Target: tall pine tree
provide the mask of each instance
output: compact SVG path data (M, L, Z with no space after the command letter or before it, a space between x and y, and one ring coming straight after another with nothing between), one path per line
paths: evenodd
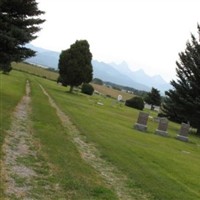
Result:
M192 33L191 36L191 41L186 43L186 48L184 52L179 53L179 59L181 60L176 62L177 67L176 70L177 76L177 80L171 80L172 89L166 92L166 99L163 105L162 111L166 114L172 119L176 121L182 121L189 122L192 127L197 128L197 132L200 136L200 125L199 121L200 117L200 27L198 24L198 41Z
M34 0L1 0L0 3L0 70L3 70L5 74L11 70L11 61L16 61L17 62L32 56L36 53L34 51L23 46L37 37L35 33L39 31L40 29L39 25L45 21L37 17L45 12L38 10L37 2Z

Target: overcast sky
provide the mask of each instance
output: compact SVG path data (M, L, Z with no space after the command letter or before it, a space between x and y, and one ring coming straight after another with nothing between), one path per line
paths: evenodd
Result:
M31 43L35 45L52 50L59 51L69 48L76 40L85 39L89 42L91 51L95 60L106 62L114 62L119 63L125 60L133 71L142 68L147 74L152 75L159 74L167 81L174 79L176 75L175 70L176 66L175 62L179 59L178 53L185 50L185 44L190 38L191 33L197 35L197 23L200 23L200 0L48 0L37 0L39 8L47 13L41 17L47 20L42 26L42 30L37 34L38 38Z

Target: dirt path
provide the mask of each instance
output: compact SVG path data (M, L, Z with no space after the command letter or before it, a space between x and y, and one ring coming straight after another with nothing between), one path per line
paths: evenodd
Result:
M60 119L62 123L63 127L67 128L69 131L73 141L79 151L82 158L94 168L99 172L104 179L110 186L113 190L114 189L117 195L120 200L132 200L136 199L140 200L149 199L150 195L145 194L138 189L131 189L127 187L127 177L120 172L117 168L100 157L100 153L94 145L85 142L78 129L73 124L69 118L65 113L63 113L43 87L40 85L41 88L43 92L48 98L51 105L51 106L55 108L58 116Z
M40 161L38 157L38 142L33 139L32 133L32 129L30 121L30 117L31 109L30 104L31 100L30 95L30 85L28 80L26 86L26 93L16 107L13 114L11 128L7 133L2 149L4 155L2 162L2 174L4 186L5 199L50 199L51 194L56 192L55 187L48 182L48 176L50 176L50 170L48 166L44 161ZM43 195L37 194L38 187ZM47 175L42 175L43 171L48 171ZM41 187L41 182L43 184ZM57 189L59 188L57 185ZM48 189L51 188L51 190Z
M3 150L4 156L2 173L6 183L5 188L5 193L7 197L17 197L17 198L26 196L26 195L30 189L29 183L32 178L36 176L36 173L32 169L27 167L23 165L18 165L17 160L18 158L27 156L29 154L34 154L35 152L30 151L28 143L30 143L31 139L31 134L26 134L32 130L30 130L28 121L28 117L30 110L29 103L30 105L30 88L29 83L27 80L26 89L26 94L19 103L14 111L13 116L11 128L8 132L3 146ZM25 184L23 186L19 187L16 180L17 178L20 183L19 179L23 180Z

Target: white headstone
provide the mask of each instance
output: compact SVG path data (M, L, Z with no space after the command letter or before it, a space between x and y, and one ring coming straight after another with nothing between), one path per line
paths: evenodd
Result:
M122 95L118 95L117 100L120 101L122 100Z

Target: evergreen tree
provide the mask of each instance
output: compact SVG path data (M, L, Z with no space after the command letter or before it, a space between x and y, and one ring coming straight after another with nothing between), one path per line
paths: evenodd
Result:
M177 67L176 70L177 76L177 80L171 80L172 89L166 92L167 97L163 105L162 109L164 113L168 115L168 117L177 121L182 121L189 122L193 127L197 128L198 135L200 132L200 125L199 121L200 117L200 44L199 39L198 41L192 33L191 36L191 42L188 41L186 44L186 48L184 52L179 53L179 59L181 60L176 62ZM198 35L200 40L200 27L198 24Z
M92 59L92 55L89 48L89 43L85 40L78 40L73 44L71 45L69 49L66 50L61 52L58 65L60 77L58 78L61 83L65 86L69 85L70 87L70 92L72 92L74 86L78 86L82 84L83 83L88 83L92 80L93 72L92 64L91 63Z
M40 29L39 25L45 21L37 17L45 12L38 10L37 4L35 0L1 0L0 3L0 68L5 74L11 70L11 62L15 61L17 62L32 56L36 53L34 51L23 46L37 37L35 33L39 31Z
M152 87L151 92L148 92L145 98L144 97L145 102L151 105L151 109L154 110L154 106L160 106L161 102L161 96L159 90L156 90L158 89Z

